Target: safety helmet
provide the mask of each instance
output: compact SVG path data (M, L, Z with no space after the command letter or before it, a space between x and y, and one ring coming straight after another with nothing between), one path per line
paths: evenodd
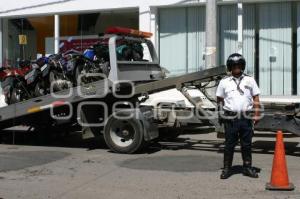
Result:
M235 54L231 54L228 58L226 64L228 71L231 71L233 66L237 65L241 65L242 67L241 69L244 71L245 70L246 62L244 58L241 54L237 53L233 53Z

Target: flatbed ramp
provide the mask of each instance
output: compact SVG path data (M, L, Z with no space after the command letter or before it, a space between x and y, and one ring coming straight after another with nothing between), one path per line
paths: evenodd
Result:
M77 103L90 100L91 99L96 99L100 101L105 101L112 92L113 82L108 79L95 82L82 86L75 87L62 91L39 97L30 99L25 101L0 108L0 129L4 129L10 127L22 124L30 125L33 120L37 119L38 114L50 110L51 108L65 105L72 106ZM226 74L226 66L220 66L176 77L173 77L146 83L139 83L134 86L134 97L146 93L152 93L173 88L178 88L186 84L196 82L204 82L219 79ZM48 118L40 118L44 120Z

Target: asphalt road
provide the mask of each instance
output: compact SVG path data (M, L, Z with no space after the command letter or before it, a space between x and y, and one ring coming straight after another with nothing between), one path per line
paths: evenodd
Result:
M151 145L149 149L140 154L128 155L113 153L106 148L101 138L82 141L75 134L67 137L61 137L42 139L37 136L18 133L15 137L16 145L11 145L12 139L11 135L4 136L3 140L4 144L0 144L0 198L6 199L17 198L37 199L44 198L65 198L80 199L84 198L111 199L149 199L189 199L214 198L231 199L235 198L244 199L253 198L262 199L277 198L300 199L300 137L285 138L286 150L290 181L295 184L297 190L290 192L273 192L265 190L265 185L270 179L272 164L274 144L274 134L256 134L254 141L254 165L260 172L258 179L251 179L240 174L242 162L238 147L234 162L236 174L227 180L219 180L222 164L222 157L223 139L217 139L215 133L184 135L172 141L166 141Z

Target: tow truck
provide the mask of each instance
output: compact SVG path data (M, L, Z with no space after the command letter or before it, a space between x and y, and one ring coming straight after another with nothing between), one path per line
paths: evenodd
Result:
M300 136L300 100L299 96L261 96L261 103L263 106L263 116L261 120L255 127L256 130L260 130L275 131L280 130L291 133L295 134L296 136Z
M216 86L222 77L226 75L227 71L224 65L174 77L165 78L165 70L159 65L159 61L153 45L149 39L151 33L125 28L115 27L109 29L100 39L108 41L110 66L109 75L98 81L27 100L0 108L0 129L21 125L25 125L41 129L48 129L78 126L82 128L82 136L97 136L103 134L105 142L110 149L119 153L134 153L145 147L149 142L156 140L163 129L170 129L175 136L181 129L196 128L202 125L219 127L215 105L212 98L206 92L211 85ZM145 50L144 59L139 61L127 60L118 60L116 50L119 40L125 40L129 42L138 42L142 44ZM293 133L300 135L300 120L299 115L282 114L280 122L287 122L287 118L292 118L293 128L286 127ZM278 121L275 126L271 125L269 129L275 129L278 125Z

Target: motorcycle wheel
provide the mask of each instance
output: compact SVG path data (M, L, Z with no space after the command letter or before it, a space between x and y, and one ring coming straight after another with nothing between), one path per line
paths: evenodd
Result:
M2 93L4 94L5 98L5 103L9 105L11 102L10 98L11 100L11 89L9 88L2 88Z
M13 88L13 90L11 92L10 103L8 104L12 104L16 103L21 102L22 98L20 93L18 92L17 88Z
M54 71L52 70L51 72L50 70L49 77L50 86L51 88L53 84L53 88L52 89L50 88L50 92L53 92L51 91L55 92L63 90L63 88L61 88L60 84L54 82L57 82L58 80L62 80L62 78L60 74L58 73L60 72Z
M53 70L49 72L49 79L50 83L55 81L61 79L60 76L57 71L53 71Z
M45 90L39 81L38 83L36 83L34 91L35 96L37 97L42 96L46 94L45 91Z

